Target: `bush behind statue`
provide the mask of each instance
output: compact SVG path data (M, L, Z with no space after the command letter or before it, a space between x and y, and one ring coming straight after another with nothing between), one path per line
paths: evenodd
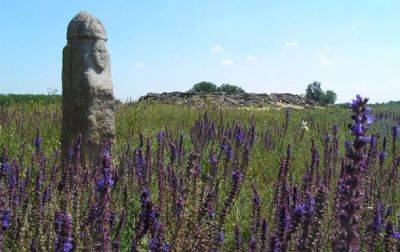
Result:
M331 90L323 91L321 87L321 83L316 81L313 81L315 82L309 84L307 87L305 97L308 99L310 99L323 104L326 105L331 104L335 104L337 97L336 93L335 92Z
M223 92L231 94L234 94L245 93L245 90L238 86L226 83L219 86L211 82L203 81L202 82L196 83L189 91L201 92L210 93L219 92Z
M222 84L217 90L221 92L229 93L230 94L234 94L245 93L244 89L238 86L229 84Z

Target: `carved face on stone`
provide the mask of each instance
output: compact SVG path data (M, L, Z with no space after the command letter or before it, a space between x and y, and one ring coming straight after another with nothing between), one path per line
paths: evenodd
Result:
M97 70L102 71L106 68L109 63L109 54L105 45L105 41L100 39L101 40L97 40L94 45L92 51L92 55L94 64L97 69Z

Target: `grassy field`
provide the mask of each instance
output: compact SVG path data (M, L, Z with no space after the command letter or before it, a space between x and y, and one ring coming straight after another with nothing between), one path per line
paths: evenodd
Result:
M60 142L61 110L59 102L26 102L16 101L0 103L0 145L3 149L1 179L2 198L0 209L3 213L2 245L6 249L24 250L31 248L46 250L71 245L74 249L105 248L119 250L181 251L186 250L223 250L275 251L319 249L328 250L343 248L344 233L352 229L357 235L351 242L359 243L362 250L396 250L400 244L397 239L399 206L398 167L400 161L395 128L400 122L400 106L372 106L375 119L366 133L371 137L359 150L363 157L363 164L355 162L349 151L356 140L350 129L352 111L342 106L322 109L283 109L279 110L225 109L209 107L198 108L144 103L118 104L116 114L116 142L111 149L112 156L102 156L103 167L76 167L75 163L61 164L58 150ZM346 203L359 200L360 208L346 218L360 217L353 226L341 222ZM337 188L346 184L346 176L360 180L360 184L350 190L361 195L348 196ZM362 167L360 174L353 174L345 166L349 163ZM7 211L11 213L10 225L3 224ZM18 176L16 185L9 181ZM111 176L112 183L105 182Z

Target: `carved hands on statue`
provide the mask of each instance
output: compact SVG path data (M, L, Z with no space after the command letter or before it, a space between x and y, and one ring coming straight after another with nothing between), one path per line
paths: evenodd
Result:
M94 45L92 51L93 61L95 66L97 70L101 72L106 68L109 63L110 56L105 45L105 41L103 40L97 40Z

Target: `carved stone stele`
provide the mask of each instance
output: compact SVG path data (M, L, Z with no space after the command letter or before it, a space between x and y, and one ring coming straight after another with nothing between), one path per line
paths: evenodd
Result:
M111 78L110 57L106 45L107 38L104 27L100 21L88 12L80 12L69 22L67 33L67 44L63 49L62 72L62 126L61 141L62 157L65 158L71 145L77 138L80 133L82 135L81 144L81 153L83 162L89 161L93 163L97 156L102 142L115 137L115 120L114 116L115 108L115 103L113 93L113 86Z

